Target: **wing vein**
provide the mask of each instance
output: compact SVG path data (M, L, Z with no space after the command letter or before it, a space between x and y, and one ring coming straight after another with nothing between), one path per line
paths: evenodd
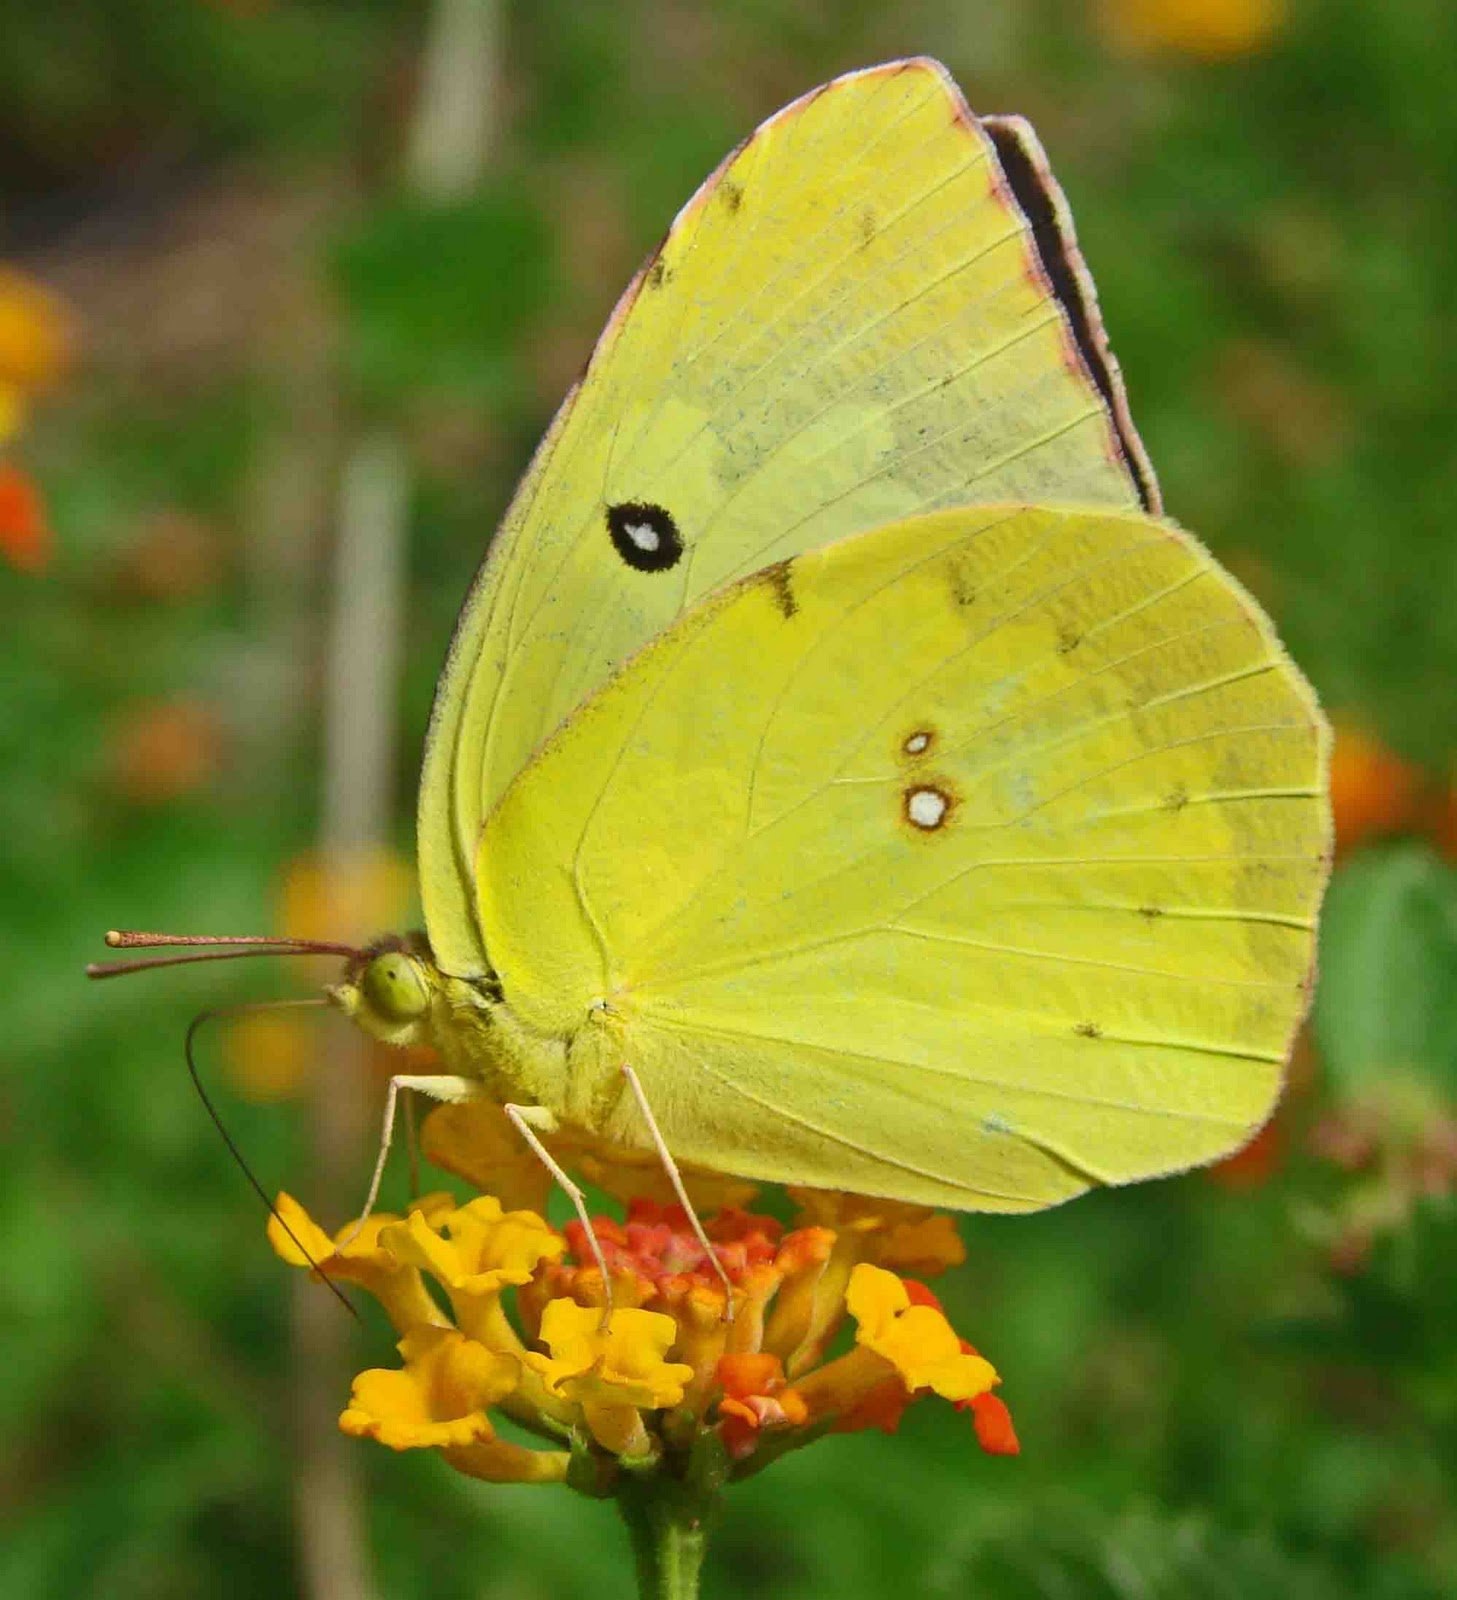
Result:
M905 1059L888 1057L747 1028L721 1029L699 1023L681 1024L655 1015L652 1026L684 1034L704 1034L741 1044L745 1040L840 1057L845 1060L901 1068L938 1078L1039 1098L1100 1107L1136 1115L1192 1121L1219 1126L1244 1126L1242 1120L1223 1117L1211 1113L1182 1110L1078 1092L1071 1092ZM1185 1052L1277 1064L1283 1062L1285 1055L1244 1052L1225 1047L1178 1040L1147 1040L1103 1035L1101 1039L1087 1041L1090 1046L1107 1043L1127 1043ZM732 1081L718 1073L723 1082Z

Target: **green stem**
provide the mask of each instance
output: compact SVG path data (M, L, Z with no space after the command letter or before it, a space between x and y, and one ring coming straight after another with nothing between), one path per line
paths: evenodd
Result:
M618 1504L632 1540L641 1600L695 1600L707 1541L708 1525L716 1507L717 1495L697 1492L681 1481L655 1475L643 1479L622 1481L617 1493Z

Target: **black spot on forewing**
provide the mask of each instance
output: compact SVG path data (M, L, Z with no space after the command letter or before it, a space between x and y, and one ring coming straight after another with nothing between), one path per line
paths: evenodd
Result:
M1139 908L1139 915L1149 921L1154 921L1163 915L1163 909L1155 905L1146 905Z
M770 589L781 615L787 620L795 616L800 608L794 592L792 577L792 560L785 560L767 567L763 572L763 580Z
M666 570L676 565L683 553L683 539L671 514L664 507L644 502L625 502L606 507L606 521L613 545L626 564L637 571L650 572Z
M659 255L652 263L646 274L645 282L648 289L659 289L671 279L671 272L664 257Z
M869 245L874 239L878 230L878 225L875 213L869 206L862 210L859 220L859 232L862 245Z
M1177 784L1164 799L1164 806L1171 811L1176 812L1184 808L1188 803L1190 798L1188 790L1183 784Z
M1074 1031L1080 1037L1096 1039L1102 1037L1102 1030L1095 1022L1084 1021L1076 1024Z
M725 210L732 215L737 214L743 205L744 193L742 186L733 180L725 179L720 183L718 192Z

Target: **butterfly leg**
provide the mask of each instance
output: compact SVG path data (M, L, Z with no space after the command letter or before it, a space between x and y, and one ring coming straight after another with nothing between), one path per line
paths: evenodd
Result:
M391 1078L388 1087L379 1149L363 1210L348 1234L339 1241L338 1248L343 1249L357 1236L375 1206L392 1142L399 1092L403 1089L421 1092L439 1101L457 1103L480 1097L485 1091L483 1085L475 1079L452 1075L434 1074L430 1075L399 1075Z
M585 1231L596 1265L601 1273L604 1290L604 1301L601 1326L605 1328L612 1314L613 1302L611 1279L606 1260L586 1206L585 1195L550 1153L535 1130L533 1123L550 1133L556 1125L556 1119L544 1108L508 1104L502 1108L525 1142L568 1196Z
M405 1135L409 1165L409 1191L412 1201L420 1197L420 1148L415 1099L412 1094L404 1102Z
M733 1285L708 1236L688 1195L677 1164L668 1148L635 1070L624 1062L621 1072L634 1096L662 1165L685 1213L696 1238L723 1284L726 1296L724 1320L733 1321Z

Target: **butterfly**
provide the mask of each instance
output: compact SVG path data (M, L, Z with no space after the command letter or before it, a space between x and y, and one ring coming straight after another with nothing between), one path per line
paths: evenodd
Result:
M451 1100L487 1093L512 1107L522 1130L568 1129L720 1172L967 1210L1020 1211L1215 1159L1239 1147L1270 1113L1311 985L1316 919L1330 858L1326 723L1258 605L1161 508L1064 200L1025 121L973 115L941 65L914 58L836 78L765 121L702 185L628 288L527 471L465 604L438 687L420 782L417 841L426 935L386 942L356 959L332 997L375 1037L436 1048L447 1072L396 1081Z

